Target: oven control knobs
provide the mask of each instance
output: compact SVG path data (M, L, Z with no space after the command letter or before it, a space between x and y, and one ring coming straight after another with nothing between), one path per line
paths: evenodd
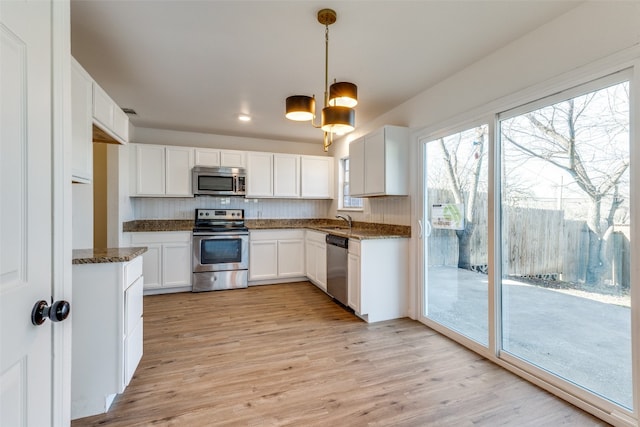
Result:
M70 305L68 301L60 300L55 302L49 307L45 299L37 302L33 308L31 316L32 324L36 326L43 324L47 318L54 322L64 321L68 316L70 312Z

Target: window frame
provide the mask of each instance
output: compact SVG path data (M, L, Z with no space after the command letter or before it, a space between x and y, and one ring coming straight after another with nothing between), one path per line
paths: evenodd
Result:
M350 166L348 171L346 166L349 161L349 156L345 156L340 158L339 163L340 177L339 182L339 197L338 210L343 211L352 211L359 212L363 211L364 207L364 198L353 197L349 195L345 196L345 187L349 185L350 182L347 178L347 172L350 172ZM348 205L350 206L345 206L345 201L347 197L351 200L360 200L360 206Z

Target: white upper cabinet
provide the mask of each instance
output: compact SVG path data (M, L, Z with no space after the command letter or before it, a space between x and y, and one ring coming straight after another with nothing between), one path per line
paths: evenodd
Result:
M408 195L409 189L409 178L408 174L409 164L408 151L409 139L409 133L407 128L394 126L386 126L353 142L349 145L350 173L350 183L351 195L359 197L394 195Z
M163 196L165 193L165 146L138 144L130 144L130 163L131 167L130 174L130 191L132 196Z
M130 144L130 196L153 197L165 196L170 197L192 197L191 180L191 170L193 166L193 149L189 147L179 147L144 144Z
M237 150L225 150L202 148L195 148L195 166L220 167L226 167L245 168L246 166L245 152Z
M92 85L93 81L88 74L74 58L71 58L71 87L72 141L72 179L74 182L91 183L93 176L93 149L92 126Z
M93 85L93 115L95 124L118 142L125 144L128 142L129 134L129 118L122 110L108 95L94 80Z
M93 142L124 144L128 143L129 135L129 118L126 114L93 79L72 56L71 61L71 86L72 120L74 147L74 155L77 149L81 150L73 161L73 180L79 182L88 182L84 177L75 175L80 169L81 164L86 162L86 148L80 148L77 137L84 140L84 134L88 131L89 139Z
M333 177L334 165L334 161L333 157L312 156L301 156L301 197L313 199L332 199L334 194L334 181Z
M300 156L285 154L273 154L273 196L280 198L300 198Z
M232 150L220 150L220 167L229 167L246 168L246 154L244 151Z
M213 149L195 148L195 166L220 167L220 150Z
M250 152L247 155L247 197L253 197L327 199L333 198L333 157L305 156L291 154Z
M165 149L165 180L166 184L165 191L165 196L192 196L191 179L191 171L193 167L193 149L186 147L173 147L167 146Z
M271 153L257 152L247 152L247 170L246 197L273 197L273 156Z

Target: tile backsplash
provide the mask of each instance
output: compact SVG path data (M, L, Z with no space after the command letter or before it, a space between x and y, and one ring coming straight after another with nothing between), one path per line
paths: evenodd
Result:
M326 218L331 204L331 200L299 200L267 199L248 199L236 197L208 197L180 198L132 198L132 206L135 219L193 219L195 208L202 208L245 209L245 218L252 219L320 218Z
M193 219L195 208L217 208L244 209L246 219L293 219L316 218L333 218L335 214L332 210L332 201L327 200L248 199L236 197L207 197L188 198L131 198L133 212L135 220L154 219ZM380 197L365 199L362 211L347 211L355 221L370 222L383 224L410 225L410 197Z

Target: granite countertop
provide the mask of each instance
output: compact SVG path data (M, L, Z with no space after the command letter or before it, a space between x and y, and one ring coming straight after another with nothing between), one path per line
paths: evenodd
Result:
M322 219L246 219L245 224L249 230L272 229L282 229L305 228L361 240L370 239L411 238L411 227L407 226L362 222L354 221L350 232L343 220ZM136 220L123 223L123 232L176 231L192 231L194 224L193 220Z
M127 262L132 260L147 251L147 247L124 247L122 248L103 248L81 249L76 249L72 251L72 264L112 263Z
M134 220L134 221L123 222L123 232L136 232L159 231L191 231L194 227L194 220Z

